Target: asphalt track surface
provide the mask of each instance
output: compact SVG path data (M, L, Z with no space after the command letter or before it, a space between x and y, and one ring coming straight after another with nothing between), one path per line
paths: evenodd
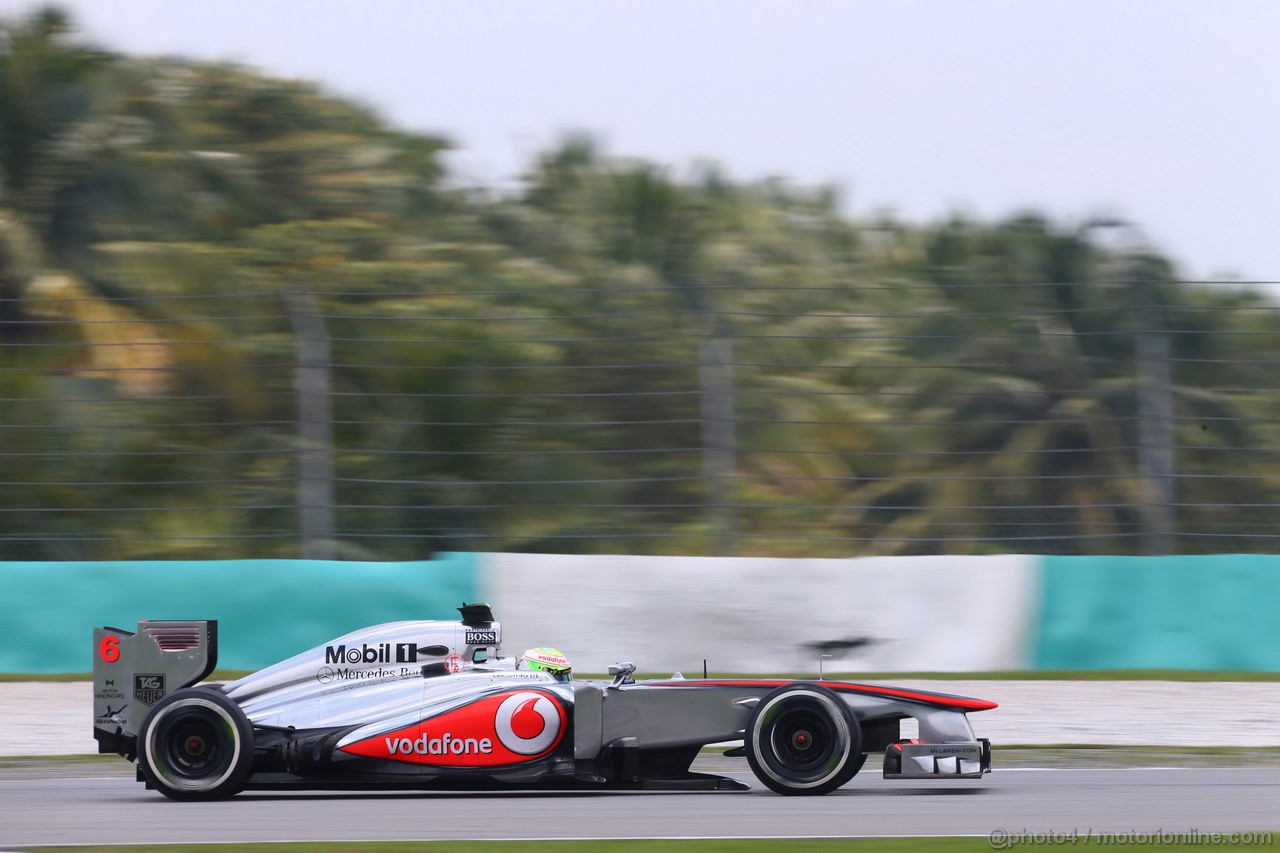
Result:
M648 792L498 793L246 793L227 801L188 804L169 801L128 777L0 779L0 849L59 844L175 843L198 842L606 838L840 837L930 835L987 835L994 830L1076 832L1277 830L1280 826L1280 768L999 769L980 781L885 781L875 771L858 775L846 788L824 797L780 797L755 784L751 792L652 793ZM749 774L731 774L754 784Z

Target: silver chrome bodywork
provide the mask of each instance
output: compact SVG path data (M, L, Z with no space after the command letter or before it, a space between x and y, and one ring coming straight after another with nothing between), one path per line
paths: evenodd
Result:
M494 657L500 644L501 624L494 622L482 632L455 622L407 621L380 625L347 634L224 686L226 694L242 706L252 723L297 729L349 725L362 721L389 719L416 712L424 705L426 684L422 672L423 665L446 662L451 654L469 662L480 651ZM493 633L493 643L467 644L467 633ZM440 692L466 691L453 685Z
M838 697L860 724L862 753L893 749L902 760L891 777L973 777L989 767L989 749L975 738L966 713L994 707L994 703L899 688L831 681L673 679L632 681L633 664L618 665L613 682L559 682L549 674L519 669L514 659L500 657L500 622L405 621L374 626L339 637L248 676L216 687L242 710L254 732L255 764L250 786L345 787L384 781L416 787L433 780L636 782L688 772L688 763L705 744L742 741L753 710L763 698L789 685L816 683ZM211 670L216 646L164 651L149 637L147 624L201 629L211 623L141 623L138 634L98 628L94 643L113 643L120 648L119 661L95 660L95 692L138 671L163 672L166 693L188 685ZM132 757L144 713L105 714L95 710L95 734L102 750ZM919 742L899 745L898 722L909 717L919 722ZM531 743L543 724L550 727L546 746L521 752L520 737ZM516 734L515 753L499 744L500 734L531 725L530 734ZM526 714L517 727L512 713Z

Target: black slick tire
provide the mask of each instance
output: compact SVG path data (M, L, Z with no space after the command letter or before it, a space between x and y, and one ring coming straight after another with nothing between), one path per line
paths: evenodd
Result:
M843 700L831 690L816 684L797 683L781 687L763 697L750 714L746 729L745 744L748 761L755 776L771 790L783 795L822 795L838 789L854 777L865 761L859 723Z
M171 799L183 801L211 800L230 797L242 790L252 770L254 741L252 726L241 708L219 690L202 687L179 689L160 700L146 717L140 729L137 743L139 768L149 785Z

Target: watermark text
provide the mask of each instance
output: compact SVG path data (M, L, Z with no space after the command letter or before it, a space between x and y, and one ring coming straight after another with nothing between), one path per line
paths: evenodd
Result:
M1091 828L1060 831L1035 831L1024 828L996 828L988 834L988 844L994 850L1008 850L1022 846L1051 846L1106 847L1184 845L1188 844L1234 846L1272 845L1274 833L1269 831L1213 832L1193 828L1181 830L1163 830L1096 831Z

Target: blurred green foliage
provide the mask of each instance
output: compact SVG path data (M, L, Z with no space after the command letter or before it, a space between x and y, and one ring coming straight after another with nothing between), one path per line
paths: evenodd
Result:
M712 547L700 459L699 340L732 341L738 449L733 491L739 554L803 556L910 553L1133 553L1138 546L1134 336L1154 324L1169 331L1175 360L1178 549L1185 551L1272 550L1268 507L1280 502L1269 471L1280 449L1274 420L1277 313L1265 294L1242 287L1179 283L1169 261L1147 250L1104 250L1105 222L1067 228L1031 214L991 224L958 218L931 225L849 219L830 190L732 181L711 165L683 171L605 156L589 138L571 137L535 160L518 191L503 193L460 184L443 166L444 139L394 130L368 111L303 82L272 79L240 67L127 57L82 44L63 15L50 10L0 26L0 559L121 559L295 555L293 335L278 294L287 288L315 294L333 340L338 522L343 557L414 558L435 550L703 553Z

